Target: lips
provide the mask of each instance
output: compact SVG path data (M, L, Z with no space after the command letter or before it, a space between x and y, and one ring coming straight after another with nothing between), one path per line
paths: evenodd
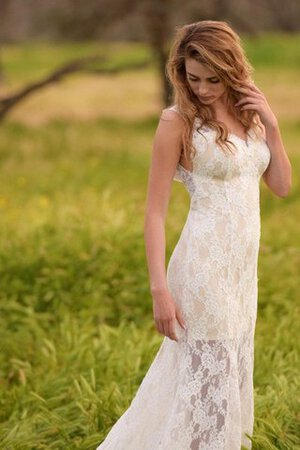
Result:
M200 97L200 100L208 100L212 98L213 97Z

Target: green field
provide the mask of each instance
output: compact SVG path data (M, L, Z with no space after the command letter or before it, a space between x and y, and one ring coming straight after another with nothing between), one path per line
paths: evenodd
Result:
M1 126L0 153L1 166L0 189L0 290L0 450L94 450L112 425L127 407L164 338L155 331L143 240L143 217L152 141L161 108L156 72L153 63L145 70L112 76L77 75L29 99L18 107ZM299 193L300 92L299 87L300 60L295 57L300 37L267 36L246 41L246 48L256 69L254 78L266 94L279 119L283 137L293 168L293 189L286 199L279 199L261 184L261 207L262 229L259 263L259 302L255 344L255 427L253 450L296 450L300 448L299 301L300 238L299 233L300 208ZM1 92L6 92L42 75L65 60L96 51L96 44L51 46L29 44L3 48L3 58L7 81ZM168 259L180 234L188 209L188 195L181 184L174 183L166 225ZM128 59L136 61L150 58L148 49L140 45L115 44L104 46L113 56L110 64L121 65Z

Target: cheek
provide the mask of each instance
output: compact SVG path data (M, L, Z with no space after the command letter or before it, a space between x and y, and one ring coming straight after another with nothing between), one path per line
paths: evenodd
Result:
M226 87L222 84L221 84L218 89L220 94L221 95L225 93L226 91Z
M195 86L194 84L189 82L188 80L186 83L186 86L190 91L195 92Z
M193 91L195 87L193 84L192 82L191 84L188 80L187 85L192 91Z
M215 87L214 91L216 91L214 92L221 95L225 93L226 89L226 87L222 84L217 84Z

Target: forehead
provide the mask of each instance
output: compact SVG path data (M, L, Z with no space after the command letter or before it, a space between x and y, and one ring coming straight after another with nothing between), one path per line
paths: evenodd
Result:
M206 65L197 61L194 59L190 58L186 58L185 61L185 65L186 71L200 78L207 78L216 76L216 73L213 71Z

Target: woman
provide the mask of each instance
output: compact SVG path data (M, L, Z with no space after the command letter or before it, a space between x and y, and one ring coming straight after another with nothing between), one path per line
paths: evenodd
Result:
M238 450L243 446L250 449L253 429L253 346L257 307L257 264L260 234L259 183L261 177L275 195L285 198L291 186L291 166L283 145L277 120L262 92L256 87L251 78L252 69L243 52L238 35L225 22L201 21L178 28L167 65L167 73L175 92L175 105L162 111L154 141L145 217L145 240L155 323L158 331L165 336L161 346L130 406L114 426L98 450ZM190 195L190 210L179 239L165 271L165 220L173 179L183 182Z

